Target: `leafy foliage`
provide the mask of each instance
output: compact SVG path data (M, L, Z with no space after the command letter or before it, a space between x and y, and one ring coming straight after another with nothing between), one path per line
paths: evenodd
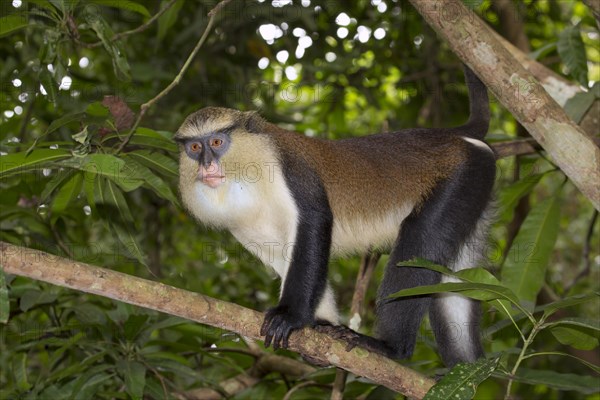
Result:
M472 399L479 384L486 379L495 371L499 364L500 358L488 359L482 359L472 364L459 364L452 368L437 384L432 387L424 398L424 400L448 399Z
M336 139L413 126L452 126L465 121L467 98L459 62L406 1L336 2L230 2L220 16L216 27L178 86L146 113L140 125L132 131L141 106L172 82L207 24L207 14L215 2L185 0L146 2L135 0L22 0L0 4L0 107L0 240L180 286L262 310L276 302L278 282L229 236L197 226L180 207L177 196L177 145L170 139L187 114L207 105L259 110L268 119L311 136ZM409 264L452 276L461 281L407 290L398 296L454 291L485 301L486 350L493 356L474 365L462 365L449 372L428 396L442 388L477 398L504 397L508 380L510 393L521 398L581 398L597 392L599 326L598 248L598 223L589 227L592 207L548 160L538 155L523 157L517 167L511 159L498 161L498 215L486 267L454 272L420 259ZM254 366L245 344L235 335L127 305L0 273L0 398L145 398L164 399L201 387L218 389L225 380ZM583 2L525 2L512 4L522 20L535 57L557 73L565 71L582 86L600 79L597 25ZM292 378L273 373L234 397L254 399L267 397L328 398L335 371L324 368L305 378ZM332 261L332 277L341 305L350 303L358 258ZM410 366L430 375L441 372L430 329L426 323ZM491 141L514 138L517 126L502 106L492 101ZM397 398L397 394L350 376L344 394L349 398ZM578 122L595 106L599 84L571 99L565 107ZM464 1L494 27L503 32L501 13L489 1ZM506 230L520 210L522 198L530 198L531 210L513 237ZM374 290L369 290L365 327L373 326ZM132 140L119 149L128 134Z

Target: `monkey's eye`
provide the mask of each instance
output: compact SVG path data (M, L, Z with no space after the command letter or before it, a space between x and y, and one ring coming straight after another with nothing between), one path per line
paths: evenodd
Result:
M223 144L223 140L221 139L212 139L210 143L211 147L219 147Z
M196 153L200 151L201 149L201 145L202 144L195 142L190 145L190 150L194 153Z

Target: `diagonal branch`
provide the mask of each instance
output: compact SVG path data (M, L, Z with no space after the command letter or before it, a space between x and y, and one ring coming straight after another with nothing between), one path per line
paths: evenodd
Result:
M491 29L459 0L432 1L428 0L410 0L413 5L435 31L446 40L450 47L461 60L471 67L502 103L529 132L551 157L560 168L592 203L596 209L600 209L600 150L586 133L570 119L562 108L552 98L537 81L496 38Z
M0 263L6 273L18 275L85 292L99 295L127 303L182 317L193 321L235 332L243 336L261 340L260 329L263 318L262 313L231 303L159 283L64 258L40 251L0 242ZM305 327L302 331L292 333L289 341L291 350L301 353L311 359L334 365L413 398L422 398L434 383L431 379L394 361L359 348L348 351L344 350L347 344Z

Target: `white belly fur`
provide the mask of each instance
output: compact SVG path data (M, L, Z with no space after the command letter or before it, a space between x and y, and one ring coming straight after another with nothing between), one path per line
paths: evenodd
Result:
M338 256L354 253L363 253L371 249L390 249L398 236L402 222L413 210L413 204L405 204L405 205L383 215L375 220L367 221L361 219L341 221L337 220L334 223L332 239L332 254Z

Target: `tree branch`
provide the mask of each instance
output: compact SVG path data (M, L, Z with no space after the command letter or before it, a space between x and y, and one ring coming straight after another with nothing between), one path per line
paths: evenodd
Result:
M159 283L64 258L40 251L0 242L0 263L6 273L18 275L85 292L99 295L127 303L181 317L204 324L234 332L261 341L260 330L263 318L262 313L231 303ZM290 350L298 352L310 358L339 367L410 397L422 398L434 383L431 379L394 361L360 348L346 351L346 343L317 332L308 328L292 333L289 341Z
M588 135L570 119L564 111L534 78L496 38L491 29L459 0L434 1L428 0L410 0L412 4L434 30L447 41L451 48L459 58L473 69L502 103L529 132L548 153L560 168L592 203L596 209L600 210L600 150Z

